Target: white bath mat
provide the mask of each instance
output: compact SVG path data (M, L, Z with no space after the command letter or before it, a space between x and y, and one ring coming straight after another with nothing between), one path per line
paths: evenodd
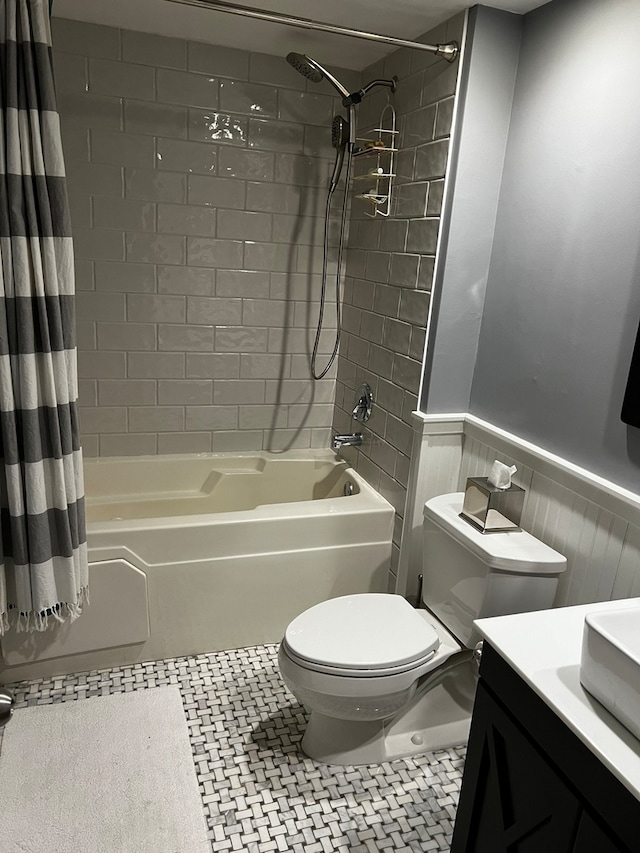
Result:
M179 689L172 685L144 690L17 710L5 729L0 760L0 853L207 853L210 849Z

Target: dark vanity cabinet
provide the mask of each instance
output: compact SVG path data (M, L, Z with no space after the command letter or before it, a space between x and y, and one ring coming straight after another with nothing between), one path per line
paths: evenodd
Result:
M485 642L462 787L452 844L451 853L640 853L640 803L498 654Z

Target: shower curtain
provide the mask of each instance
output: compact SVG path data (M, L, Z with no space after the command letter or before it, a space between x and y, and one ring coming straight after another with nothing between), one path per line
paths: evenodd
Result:
M78 617L86 599L88 578L82 464L77 415L77 369L74 323L74 286L73 253L59 122L54 89L48 0L2 0L0 7L0 529L0 636L12 625L23 631L45 630L50 623Z

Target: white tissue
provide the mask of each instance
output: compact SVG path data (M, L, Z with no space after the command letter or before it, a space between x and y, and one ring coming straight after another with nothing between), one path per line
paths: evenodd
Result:
M509 467L497 460L494 462L488 477L488 484L501 490L505 490L511 487L511 477L517 472L517 467L513 465Z

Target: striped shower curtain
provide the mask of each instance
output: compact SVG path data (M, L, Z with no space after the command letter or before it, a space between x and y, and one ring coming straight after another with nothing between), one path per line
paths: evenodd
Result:
M74 286L73 253L59 122L54 92L48 0L0 0L0 297L0 635L13 625L24 631L45 630L50 623L78 617L87 595L88 580L82 463L77 415L77 369L74 324Z

